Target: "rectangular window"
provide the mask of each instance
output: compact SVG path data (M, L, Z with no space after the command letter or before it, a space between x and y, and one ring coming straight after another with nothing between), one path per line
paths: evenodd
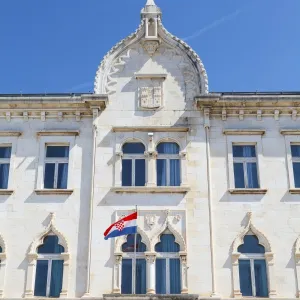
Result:
M46 150L45 167L44 172L44 188L49 189L67 189L68 172L69 152L69 146L46 145Z
M256 149L255 145L233 145L233 162L234 172L235 188L259 188L257 165Z
M268 287L267 278L266 263L264 259L239 259L239 264L240 288L240 289L243 296L266 297L268 297Z
M38 260L36 268L36 278L35 283L34 296L48 297L52 297L59 298L62 288L63 272L63 260L44 259L46 260Z
M180 160L178 159L162 159L158 158L157 161L157 186L180 186L181 182L180 169Z
M291 145L292 160L293 168L294 180L295 188L300 188L300 145Z
M131 158L126 158L122 159L122 186L145 186L146 180L146 166L145 159Z
M11 151L11 147L7 146L3 147L0 146L0 189L7 189L8 187L9 172L10 166Z

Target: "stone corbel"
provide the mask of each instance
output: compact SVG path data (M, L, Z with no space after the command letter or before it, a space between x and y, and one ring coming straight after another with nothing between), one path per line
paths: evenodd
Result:
M122 158L123 156L123 152L121 151L117 152L116 151L116 155L118 158Z
M239 113L239 120L242 120L240 121L244 120L244 110L240 110Z
M209 128L210 126L210 109L209 107L205 107L204 110L204 126L205 128Z
M180 151L179 155L181 160L181 186L185 187L188 186L187 173L187 152L185 151Z
M280 114L279 110L275 110L274 112L274 116L275 120L279 120L279 116Z
M122 268L122 264L123 254L121 253L115 253L114 273L113 289L112 293L115 294L121 294L121 280Z
M268 277L269 289L269 298L276 298L277 296L276 288L275 283L274 264L274 253L270 252L266 252L265 255L266 262L267 268Z
M187 152L185 151L180 151L179 155L181 159L186 159L187 157Z
M234 298L241 298L242 296L240 289L239 269L239 261L240 253L236 252L233 252L231 256L232 264L233 288L233 294Z

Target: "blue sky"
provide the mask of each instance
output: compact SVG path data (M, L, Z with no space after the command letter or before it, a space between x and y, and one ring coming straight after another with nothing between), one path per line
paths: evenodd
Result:
M42 93L65 92L92 92L95 73L102 58L113 45L136 29L140 20L140 11L146 0L0 0L0 93ZM163 23L169 31L186 41L200 55L208 74L210 91L300 91L300 0L155 0L163 12Z

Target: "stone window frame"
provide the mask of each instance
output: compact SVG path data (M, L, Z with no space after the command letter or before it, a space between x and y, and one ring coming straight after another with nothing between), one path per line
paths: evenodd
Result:
M5 240L2 235L1 233L0 235L0 245L2 249L2 251L0 254L0 298L3 298L4 294L5 281L6 277L6 272L7 254L7 246Z
M27 252L28 265L26 283L25 298L30 298L34 297L34 289L36 270L37 261L40 255L37 252L37 248L42 245L45 237L49 235L55 235L58 237L58 241L59 245L63 246L65 252L60 254L60 259L64 261L63 266L63 275L62 290L60 294L60 298L64 298L68 297L69 268L70 260L70 252L67 239L65 237L57 228L55 224L55 214L50 212L50 223L43 232L38 235L32 243L30 247L28 254ZM41 298L37 296L36 298Z
M39 147L37 175L36 190L44 190L44 175L46 159L46 151L47 145L54 146L69 146L68 174L67 189L71 188L73 186L72 179L72 167L75 161L75 142L76 136L39 136ZM55 190L57 189L52 189Z
M8 180L8 184L7 189L2 190L5 191L13 191L14 183L14 179L13 181L15 170L15 165L16 155L17 149L18 135L6 136L1 136L0 134L0 146L3 147L11 147L11 152L10 163Z
M122 186L122 182L121 178L122 174L122 159L123 155L122 148L124 144L132 142L140 142L144 144L146 150L144 154L146 161L146 187L157 187L156 169L156 165L157 153L156 148L159 143L166 142L173 142L179 145L180 151L179 153L180 163L181 187L188 187L187 176L187 154L186 150L187 144L187 138L186 133L160 132L145 132L139 131L135 132L133 128L131 132L121 132L117 137L115 146L114 179L114 187L121 188Z
M294 178L293 165L293 161L291 149L291 145L296 144L296 145L300 145L300 135L284 135L285 141L287 169L288 183L290 192L297 189L298 188L295 188Z
M248 223L244 229L240 232L234 241L232 247L231 256L232 266L233 298L241 298L242 296L240 289L239 264L239 258L244 255L238 252L238 247L242 245L245 235L250 232L254 234L258 239L260 245L264 246L265 250L265 255L264 253L266 263L267 271L267 278L268 284L269 298L273 298L277 296L276 288L275 284L276 284L275 278L274 267L274 253L272 252L272 248L268 240L264 234L253 225L252 217L252 213L250 211L247 215L248 219Z
M180 250L178 254L178 258L180 259L181 273L181 294L188 294L187 275L188 266L187 265L187 254L186 243L183 237L172 225L169 221L167 215L165 223L162 226L154 235L150 240L146 232L142 230L138 225L137 229L137 233L141 235L141 242L146 245L146 251L144 254L146 261L146 290L147 294L155 294L156 272L156 267L155 263L157 256L158 252L155 251L155 245L160 242L160 237L167 229L173 234L175 238L175 242L179 244ZM127 236L122 236L116 239L114 253L115 260L113 276L113 294L121 294L122 270L122 260L125 255L122 251L122 246L127 240Z
M262 137L260 134L247 136L243 135L237 135L230 135L226 136L227 144L228 178L228 186L229 190L237 190L235 187L234 169L233 145L256 145L257 170L258 182L261 190L264 185L264 176L262 176L263 164L263 156ZM250 189L244 188L239 190L252 190Z

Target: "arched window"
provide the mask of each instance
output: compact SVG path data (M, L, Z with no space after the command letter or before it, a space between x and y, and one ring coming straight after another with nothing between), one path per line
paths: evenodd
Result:
M146 250L146 246L141 240L141 236L138 234L136 235L132 234L127 236L127 242L122 245L123 258L122 261L122 273L121 294L146 294L146 262L144 253ZM136 245L136 253L134 253L134 245Z
M160 237L160 241L155 247L155 251L157 252L156 265L156 294L181 294L181 280L180 263L180 259L179 255L180 247L176 242L175 244L175 237L167 229Z
M127 143L123 145L122 152L123 152L122 167L122 186L145 186L146 178L146 173L145 158L144 154L145 150L145 146L141 143Z
M238 252L241 253L239 260L239 267L240 289L243 296L268 297L268 286L266 265L265 256L265 248L259 244L258 238L254 235L250 234L246 234L244 238L244 243L238 247Z
M180 150L178 144L171 142L162 142L157 147L157 154L158 152L157 161L157 186L180 186L181 182L180 169L180 159L179 152Z
M58 244L58 237L55 235L49 235L44 238L42 245L37 248L38 257L37 259L36 272L35 283L34 296L51 297L59 297L62 289L63 273L63 267L64 261L61 255L64 251L64 247Z

